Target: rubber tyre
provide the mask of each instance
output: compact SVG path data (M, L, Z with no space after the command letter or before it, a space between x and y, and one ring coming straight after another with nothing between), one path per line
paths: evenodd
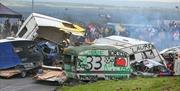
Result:
M26 71L22 71L20 75L23 79L24 78L27 76L27 72Z

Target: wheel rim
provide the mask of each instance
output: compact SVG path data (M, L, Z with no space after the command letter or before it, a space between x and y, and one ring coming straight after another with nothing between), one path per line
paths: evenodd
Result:
M26 76L26 72L24 71L21 72L21 77L25 77Z

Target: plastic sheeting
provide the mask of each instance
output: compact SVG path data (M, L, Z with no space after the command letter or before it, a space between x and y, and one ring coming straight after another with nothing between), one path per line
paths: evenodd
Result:
M13 67L19 64L20 64L20 59L16 53L15 53L13 49L13 45L10 43L0 43L0 69L5 69Z

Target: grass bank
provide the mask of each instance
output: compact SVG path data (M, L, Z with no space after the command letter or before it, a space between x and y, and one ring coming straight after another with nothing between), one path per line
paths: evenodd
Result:
M124 80L108 80L98 81L93 83L81 84L74 86L66 86L60 87L56 90L59 91L180 91L180 76L178 77L166 77L150 78L140 78L140 77L132 79Z

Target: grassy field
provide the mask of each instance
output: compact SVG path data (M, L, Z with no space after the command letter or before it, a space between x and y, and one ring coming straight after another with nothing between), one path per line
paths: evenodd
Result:
M180 91L180 77L160 77L158 78L136 78L125 80L109 80L99 81L92 83L82 84L74 86L67 86L59 87L57 91Z

